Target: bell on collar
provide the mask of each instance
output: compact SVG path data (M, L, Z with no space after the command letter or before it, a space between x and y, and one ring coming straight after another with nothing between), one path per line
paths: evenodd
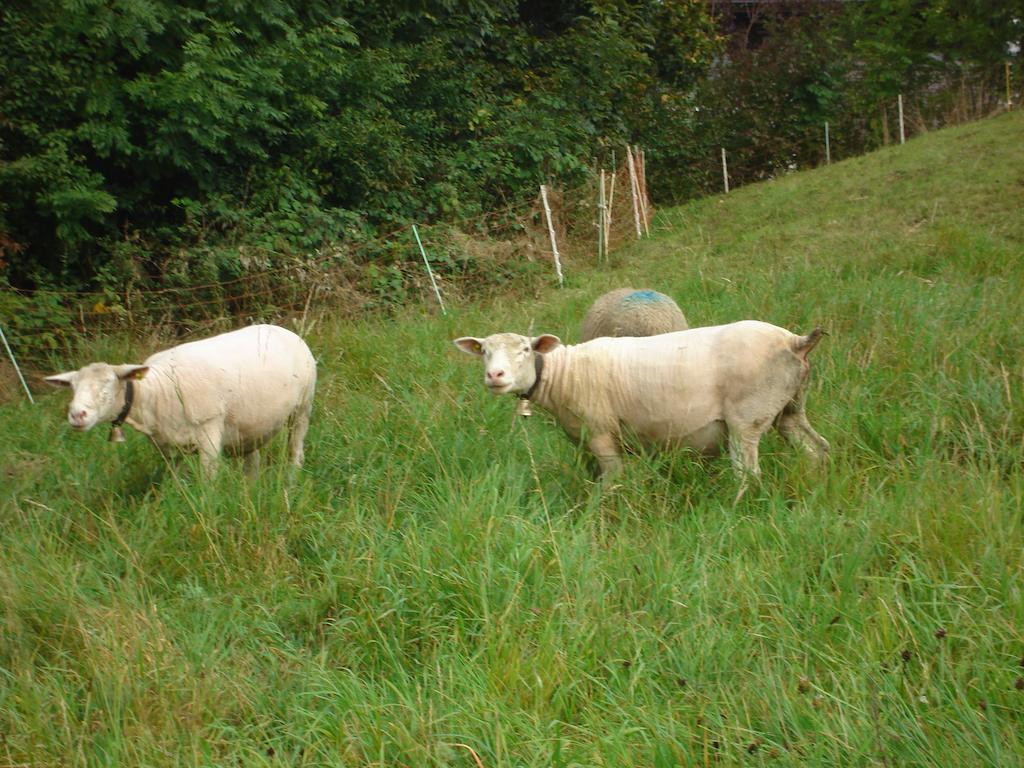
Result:
M113 426L111 430L108 440L108 442L116 443L120 443L125 442L125 439L122 428L119 426Z
M517 405L517 415L525 417L532 416L532 412L529 399L519 399Z

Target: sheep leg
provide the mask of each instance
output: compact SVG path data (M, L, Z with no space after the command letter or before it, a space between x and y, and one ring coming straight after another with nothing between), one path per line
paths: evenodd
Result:
M761 474L759 466L759 442L763 430L749 429L743 430L729 429L729 454L735 472L740 479L745 479L749 476L759 480Z
M206 478L212 478L216 473L218 462L218 454L204 448L200 450L200 463L203 474Z
M761 471L759 465L759 442L766 428L755 424L744 427L729 425L728 440L729 453L734 472L740 480L740 486L734 503L738 503L747 490L750 480L759 481L761 476Z
M243 462L243 468L248 479L253 480L257 478L261 459L260 450L257 448L245 455Z
M612 434L606 433L591 436L587 442L589 449L598 462L601 479L611 478L618 474L622 468L621 454L618 442Z
M290 459L293 465L300 468L304 461L304 441L308 430L310 418L310 406L306 405L293 414L289 429L289 449Z
M215 475L222 447L223 437L223 424L212 422L205 425L200 429L197 441L201 467L204 475L209 479Z
M776 424L777 429L787 442L803 449L809 456L818 461L824 460L830 449L829 443L813 429L806 417L803 407L802 396L787 405L778 418Z

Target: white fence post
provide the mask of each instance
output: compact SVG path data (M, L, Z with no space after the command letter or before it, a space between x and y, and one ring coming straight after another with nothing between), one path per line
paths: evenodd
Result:
M640 206L641 217L645 234L650 237L649 222L649 217L647 205L646 174L643 154L639 147L634 147L638 195Z
M30 402L34 405L34 400L32 395L22 374L4 333L2 327L0 327L0 337L20 381L27 395Z
M723 146L721 150L722 168L724 187L725 194L728 194L730 190L729 185L729 180L726 157L726 151Z
M443 315L446 315L446 310L436 281L431 268L424 248L419 235L417 227L414 223L412 226L415 237L420 250L436 297L438 301Z
M640 210L638 198L638 183L635 165L631 149L627 143L626 147L628 168L630 180L631 193L633 206L636 232L637 239L642 238L642 233L640 221Z
M899 121L900 143L904 145L905 141L904 115L902 94L898 94L898 113Z
M551 212L547 195L547 190L545 185L541 185L540 189L548 227L556 271L560 287L564 285L564 280L560 260L560 256L558 251L555 233L553 226Z
M598 207L598 259L599 263L605 261L607 246L605 240L605 218L607 214L606 210L605 187L605 170L601 168L599 178Z
M826 121L824 125L825 127L824 131L825 139L826 161L829 166L831 162L830 155L830 146L829 127L829 123Z
M610 249L611 229L614 204L614 197L615 185L617 174L617 169L614 164L613 159L613 169L610 174L607 201L605 224L605 234L604 239L606 254Z

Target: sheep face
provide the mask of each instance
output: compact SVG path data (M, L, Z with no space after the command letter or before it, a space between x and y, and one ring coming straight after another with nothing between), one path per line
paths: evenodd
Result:
M124 406L125 380L132 378L140 378L146 371L145 366L131 365L120 365L114 366L104 363L93 363L78 370L46 377L45 381L53 385L71 388L73 393L67 416L70 426L77 431L89 430L98 423L113 421Z
M485 338L467 337L456 338L453 342L462 352L484 358L484 384L492 394L527 393L536 381L535 354L542 354L556 347L561 343L558 337L546 334L532 338L512 333L498 333Z

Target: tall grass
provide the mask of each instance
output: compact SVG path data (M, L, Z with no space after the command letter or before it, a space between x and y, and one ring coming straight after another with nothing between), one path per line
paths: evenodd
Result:
M290 480L282 448L254 484L229 462L212 482L198 482L194 463L164 466L141 435L108 447L103 430L73 435L63 424L66 394L0 411L0 765L670 766L675 765L1019 765L1024 763L1024 530L1022 292L1024 285L1024 118L1019 113L918 138L906 145L660 213L654 235L600 270L569 264L569 286L534 297L513 295L434 316L413 307L399 319L335 325L325 318L309 339L320 361L320 386L304 471ZM726 460L699 461L685 454L630 456L620 483L603 489L592 482L586 462L545 416L515 421L511 400L486 396L477 366L449 345L453 336L533 328L574 340L584 309L600 291L627 283L672 293L694 325L757 317L803 332L821 324L832 334L815 350L808 416L834 448L830 466L817 469L771 435L763 443L764 482L734 506L736 484ZM103 354L135 358L130 343L109 341Z

